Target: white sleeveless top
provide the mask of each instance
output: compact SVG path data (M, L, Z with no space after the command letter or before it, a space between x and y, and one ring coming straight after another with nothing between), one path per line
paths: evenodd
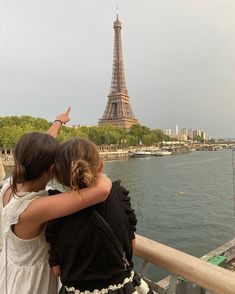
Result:
M43 190L38 192L27 193L21 194L17 197L13 197L7 205L3 208L3 196L9 185L9 180L7 180L0 193L0 288L1 294L57 294L57 278L53 275L48 263L48 246L45 239L44 229L37 237L27 240L22 239L16 236L11 229L11 226L18 223L20 214L23 213L31 201L40 196L47 195L47 191Z

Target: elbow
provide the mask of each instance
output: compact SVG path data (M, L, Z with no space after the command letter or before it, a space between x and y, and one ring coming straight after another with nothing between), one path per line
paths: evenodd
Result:
M106 186L102 188L101 199L103 201L105 201L108 197L110 193L111 187Z
M105 201L108 197L110 193L112 187L112 183L110 179L108 179L109 181L104 184L101 189L103 190L101 190L101 194L102 200L100 201Z
M99 195L100 201L101 202L105 201L107 198L109 194L112 187L112 183L110 179L105 175L104 174L100 174L97 181L96 182L95 188L96 190L96 195Z

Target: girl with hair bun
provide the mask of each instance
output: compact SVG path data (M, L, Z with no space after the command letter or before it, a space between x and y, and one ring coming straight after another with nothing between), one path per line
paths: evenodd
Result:
M60 275L60 278L63 285L59 293L97 293L123 293L129 294L135 291L133 281L136 277L134 277L132 257L133 242L135 238L136 224L137 220L134 211L131 207L130 198L126 189L120 185L120 180L112 183L112 188L106 201L87 208L83 210L51 222L47 225L46 236L47 240L50 244L50 257L49 262L56 275ZM81 191L86 187L93 185L96 181L99 174L103 169L103 164L96 146L90 141L84 138L76 137L62 144L56 155L55 162L55 174L57 181L67 189L74 191ZM110 228L112 232L120 242L125 257L120 255L108 231ZM139 285L140 279L137 279L136 285ZM108 225L109 229L104 227ZM105 220L106 225L102 221Z
M74 213L89 206L105 200L109 193L111 186L111 182L105 175L99 174L94 184L80 191L74 189L56 196L49 196L46 190L46 184L54 177L54 167L55 155L59 148L59 145L55 138L61 125L69 121L69 114L70 108L66 112L58 116L46 134L34 132L22 136L16 146L14 152L14 158L15 164L12 178L8 179L4 185L0 193L0 248L0 281L1 294L56 294L58 291L57 280L50 268L48 262L48 245L45 238L45 230L47 222L53 219ZM63 169L59 172L63 173Z

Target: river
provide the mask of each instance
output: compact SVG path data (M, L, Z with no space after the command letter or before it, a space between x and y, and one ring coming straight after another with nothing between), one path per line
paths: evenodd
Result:
M222 150L218 151L200 151L184 154L161 157L139 158L135 158L124 161L118 161L106 162L106 173L113 179L121 179L122 183L130 192L133 208L135 209L138 220L137 232L142 235L193 255L199 257L205 254L213 249L234 238L234 224L233 181L233 171L232 150ZM152 278L157 280L163 276L165 272L158 270L151 271Z
M233 179L233 171L232 150L223 150L219 151L200 151L184 154L161 157L139 158L134 158L127 160L105 162L105 173L113 180L120 179L125 187L129 190L132 201L132 205L135 210L138 219L137 232L142 235L193 255L199 257L205 254L213 249L234 238L234 224ZM150 277L155 280L162 278L166 273L159 269L154 269L150 267ZM139 260L135 259L137 265L139 266Z

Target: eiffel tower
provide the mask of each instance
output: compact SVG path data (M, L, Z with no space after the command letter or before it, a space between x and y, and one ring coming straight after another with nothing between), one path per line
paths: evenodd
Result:
M111 87L107 102L105 111L102 118L99 121L98 125L105 125L109 124L117 127L121 127L127 130L134 124L139 124L138 120L135 117L131 108L131 107L125 81L124 68L122 51L121 32L122 25L118 18L118 14L113 26L115 34L114 37L114 49L113 66Z

